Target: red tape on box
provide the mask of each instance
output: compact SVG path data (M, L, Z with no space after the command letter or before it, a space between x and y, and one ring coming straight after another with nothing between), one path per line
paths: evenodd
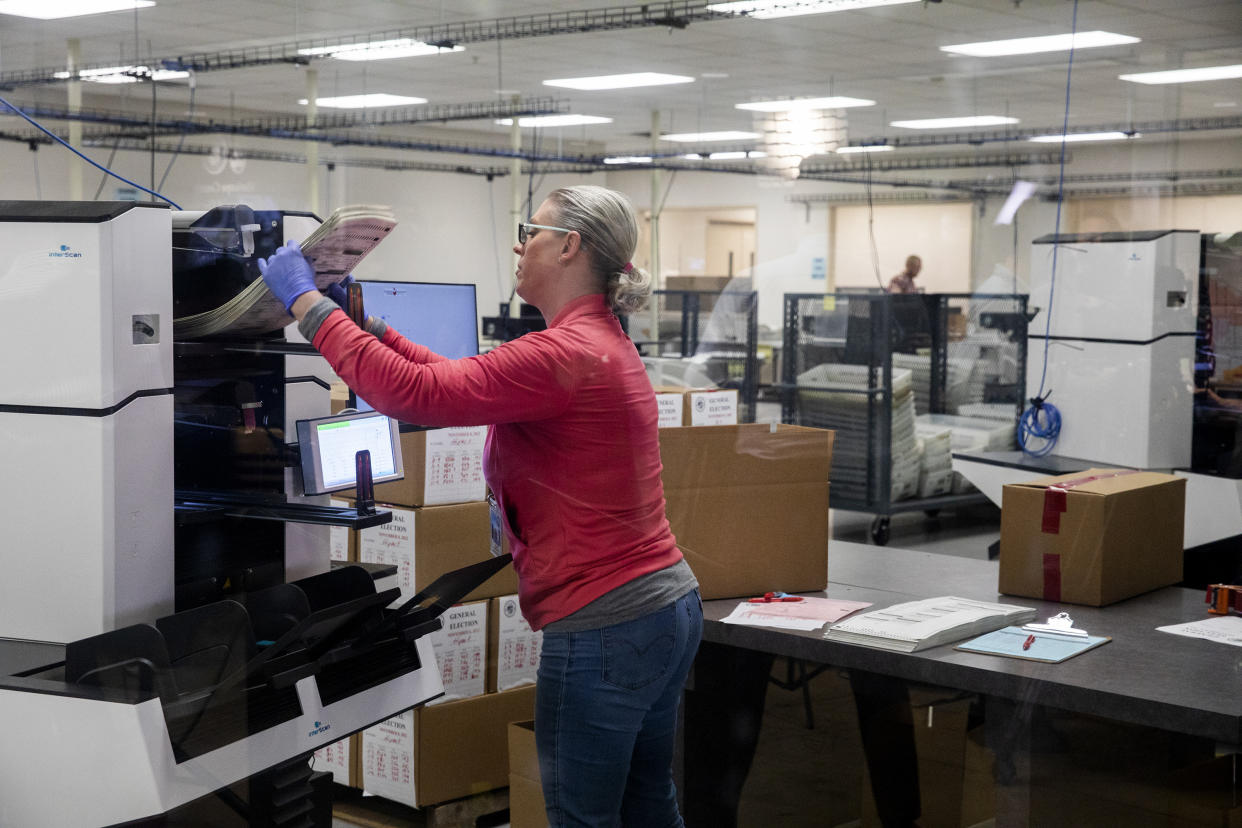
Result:
M1050 601L1061 601L1061 571L1059 554L1043 554L1043 599Z
M1059 534L1060 516L1067 510L1067 490L1094 481L1137 473L1137 470L1122 470L1113 473L1087 476L1050 485L1045 490L1044 502L1041 526L1041 531L1046 534Z

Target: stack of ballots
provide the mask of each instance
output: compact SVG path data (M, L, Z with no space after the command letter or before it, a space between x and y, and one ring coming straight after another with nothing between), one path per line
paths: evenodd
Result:
M883 447L877 444L878 439L869 439L869 417L881 412L878 404L869 410L868 400L878 395L868 395L869 366L849 364L821 364L805 371L797 377L799 422L804 425L833 429L837 432L833 457L832 474L834 493L845 499L868 502L874 501L867 489L868 465L879 457ZM914 497L918 490L920 464L915 429L915 405L910 371L894 369L892 373L892 413L890 439L891 477L890 501ZM884 471L877 463L873 476Z
M901 652L912 652L972 637L1013 625L1019 625L1034 619L1036 612L1033 608L947 596L903 603L851 617L830 626L825 634L825 639Z
M987 416L970 417L959 415L927 414L918 416L916 426L917 432L924 441L924 479L929 490L935 490L939 493L963 493L973 488L965 478L951 469L951 453L956 452L977 452L1006 451L1013 447L1015 426L1012 414L1008 420L993 419L989 410ZM943 441L947 431L949 442L949 454L939 451L940 442L931 445L930 440ZM951 486L947 492L943 490L945 483L944 471Z
M946 375L944 379L944 395L943 404L946 411L955 412L960 406L983 400L984 373L981 364L975 359L954 356L946 358ZM922 414L930 411L931 359L927 351L916 354L892 353L892 363L895 368L911 371L917 412Z
M916 421L916 433L921 457L919 477L919 497L924 498L947 494L953 491L954 474L952 468L952 433L950 429L927 425Z
M315 286L321 290L341 282L396 225L396 219L389 207L356 205L338 208L301 243L302 253L313 269ZM280 330L292 321L283 304L273 296L262 278L256 278L218 308L174 319L175 335L180 339L195 339L220 335L260 335Z

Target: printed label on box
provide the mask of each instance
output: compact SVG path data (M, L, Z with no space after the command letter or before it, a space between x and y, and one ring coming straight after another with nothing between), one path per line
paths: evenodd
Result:
M415 729L413 712L407 712L391 718L363 731L362 742L363 759L362 782L364 791L417 808L414 769Z
M658 427L677 427L683 425L683 396L679 393L656 393L656 398L658 409Z
M349 528L340 526L331 526L329 530L329 559L333 561L349 561ZM342 508L350 507L350 503L344 500L330 499L328 504L333 507Z
M430 635L445 694L429 704L482 695L485 691L487 626L487 601L452 606L442 616L443 627Z
M326 771L332 774L334 782L344 785L350 785L350 753L351 739L347 738L325 746L315 751L313 769L317 771Z
M512 595L498 598L497 689L501 691L536 682L543 632L532 630L520 611L518 596Z
M487 433L487 426L436 429L426 432L426 452L424 490L424 505L441 505L482 500L486 494L482 468L482 456Z
M737 425L737 392L733 390L696 392L691 394L690 425L695 426L720 425Z
M389 564L397 567L397 584L401 590L401 601L414 595L415 530L415 510L391 508L392 520L386 524L359 531L359 558L360 562Z

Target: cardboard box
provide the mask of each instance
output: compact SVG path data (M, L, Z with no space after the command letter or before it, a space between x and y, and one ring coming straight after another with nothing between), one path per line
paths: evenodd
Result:
M503 691L536 683L543 632L533 630L522 615L517 594L493 599L490 615L489 652L489 691Z
M738 391L734 389L703 388L690 389L659 386L655 388L659 416L658 427L736 425L738 420Z
M509 807L511 828L547 828L548 824L541 782L534 732L534 720L510 723L508 732L509 746Z
M428 704L435 704L482 695L489 690L487 657L489 628L488 619L490 601L478 601L452 606L441 616L443 627L430 635L445 694Z
M490 519L487 502L413 509L385 506L393 511L393 519L389 524L362 530L358 534L358 557L361 562L395 564L398 568L398 582L404 599L411 597L442 574L490 557ZM517 589L517 577L512 567L507 567L466 596L464 600L471 601L515 593Z
M347 527L341 526L330 526L329 531L329 561L357 561L357 531ZM330 498L329 506L343 508L353 508L353 500L341 498Z
M321 748L313 752L313 770L332 773L333 782L347 786L358 786L357 778L354 772L357 753L356 741L359 735L355 734Z
M363 790L416 808L509 786L509 769L507 745L509 723L533 719L535 688L529 687L416 709L387 720L362 732Z
M703 599L744 597L774 590L791 592L824 590L828 582L828 523L829 473L834 433L828 430L777 424L660 429L662 473L669 522L679 545L699 581Z
M482 455L487 432L486 426L401 432L400 441L405 477L401 480L375 485L375 501L410 507L444 505L485 500L486 492L482 469ZM356 498L356 491L352 489L341 492L341 496Z
M1003 486L999 588L1002 593L1060 602L1101 606L1182 581L1185 478L1160 473L1095 468L1086 471Z

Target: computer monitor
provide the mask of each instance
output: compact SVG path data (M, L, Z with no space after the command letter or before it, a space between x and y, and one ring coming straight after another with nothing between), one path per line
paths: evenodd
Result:
M374 281L360 281L363 292L363 303L367 314L381 319L408 339L426 347L438 354L453 359L476 355L479 351L478 322L475 284L467 284ZM363 412L374 408L358 396L355 407Z
M325 494L356 487L356 453L364 449L370 452L373 483L379 483L402 479L404 475L397 421L374 411L369 411L298 421L297 427L304 491L307 495Z

